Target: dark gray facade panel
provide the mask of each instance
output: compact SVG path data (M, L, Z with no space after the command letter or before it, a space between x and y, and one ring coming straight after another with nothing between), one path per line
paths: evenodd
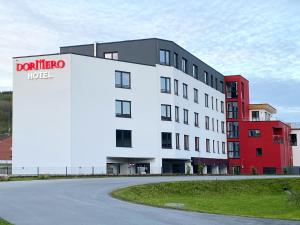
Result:
M193 65L196 65L198 68L198 80L204 82L204 71L208 72L208 85L211 85L211 76L213 80L213 88L216 88L216 78L218 85L218 90L221 91L221 81L224 85L224 76L213 68L209 66L193 55L175 43L171 41L154 38L145 39L126 41L106 43L97 43L97 57L104 58L104 53L109 52L118 52L118 59L125 62L136 63L154 66L156 64L160 64L160 59L159 55L161 49L170 51L170 66L174 66L174 53L178 54L178 69L181 69L182 58L185 58L187 61L187 74L191 76L193 75ZM94 44L89 45L69 46L60 48L60 53L71 53L85 55L90 56L94 56Z

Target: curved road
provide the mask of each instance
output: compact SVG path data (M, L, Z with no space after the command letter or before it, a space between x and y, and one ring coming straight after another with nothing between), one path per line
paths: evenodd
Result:
M4 182L0 183L0 216L16 225L142 225L229 225L300 225L300 222L292 221L275 220L228 216L189 212L168 209L156 208L148 206L132 204L111 198L108 194L115 189L136 184L158 182L162 181L191 180L230 179L254 178L241 176L231 177L219 177L208 176L206 177L126 177L104 178L57 180L14 182Z

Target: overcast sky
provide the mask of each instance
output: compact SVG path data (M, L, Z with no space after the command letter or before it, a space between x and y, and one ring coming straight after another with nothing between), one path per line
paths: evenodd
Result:
M86 43L116 41L123 40L156 37L171 40L177 43L225 75L236 74L243 74L250 82L250 94L252 103L268 102L279 110L276 117L285 121L300 121L300 0L230 0L160 1L143 0L113 1L82 1L66 0L62 1L18 0L10 1L0 0L0 90L12 89L12 56L53 53L58 52L60 46Z

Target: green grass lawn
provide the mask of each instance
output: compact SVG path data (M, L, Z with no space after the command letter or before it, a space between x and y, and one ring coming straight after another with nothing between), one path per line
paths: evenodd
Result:
M10 225L12 224L0 218L0 225Z
M195 181L175 182L152 184L134 186L121 189L113 192L112 196L120 199L134 202L144 204L161 207L166 207L166 203L179 203L184 204L182 209L194 211L222 214L269 218L300 220L300 209L295 202L289 200L289 195L283 190L286 188L297 193L300 192L300 178L285 178L283 179L244 180L228 181Z

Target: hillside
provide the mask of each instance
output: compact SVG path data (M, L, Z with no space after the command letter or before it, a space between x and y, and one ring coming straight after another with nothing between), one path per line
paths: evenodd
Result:
M0 94L0 134L7 133L11 133L12 125L12 92L3 92L1 93Z

